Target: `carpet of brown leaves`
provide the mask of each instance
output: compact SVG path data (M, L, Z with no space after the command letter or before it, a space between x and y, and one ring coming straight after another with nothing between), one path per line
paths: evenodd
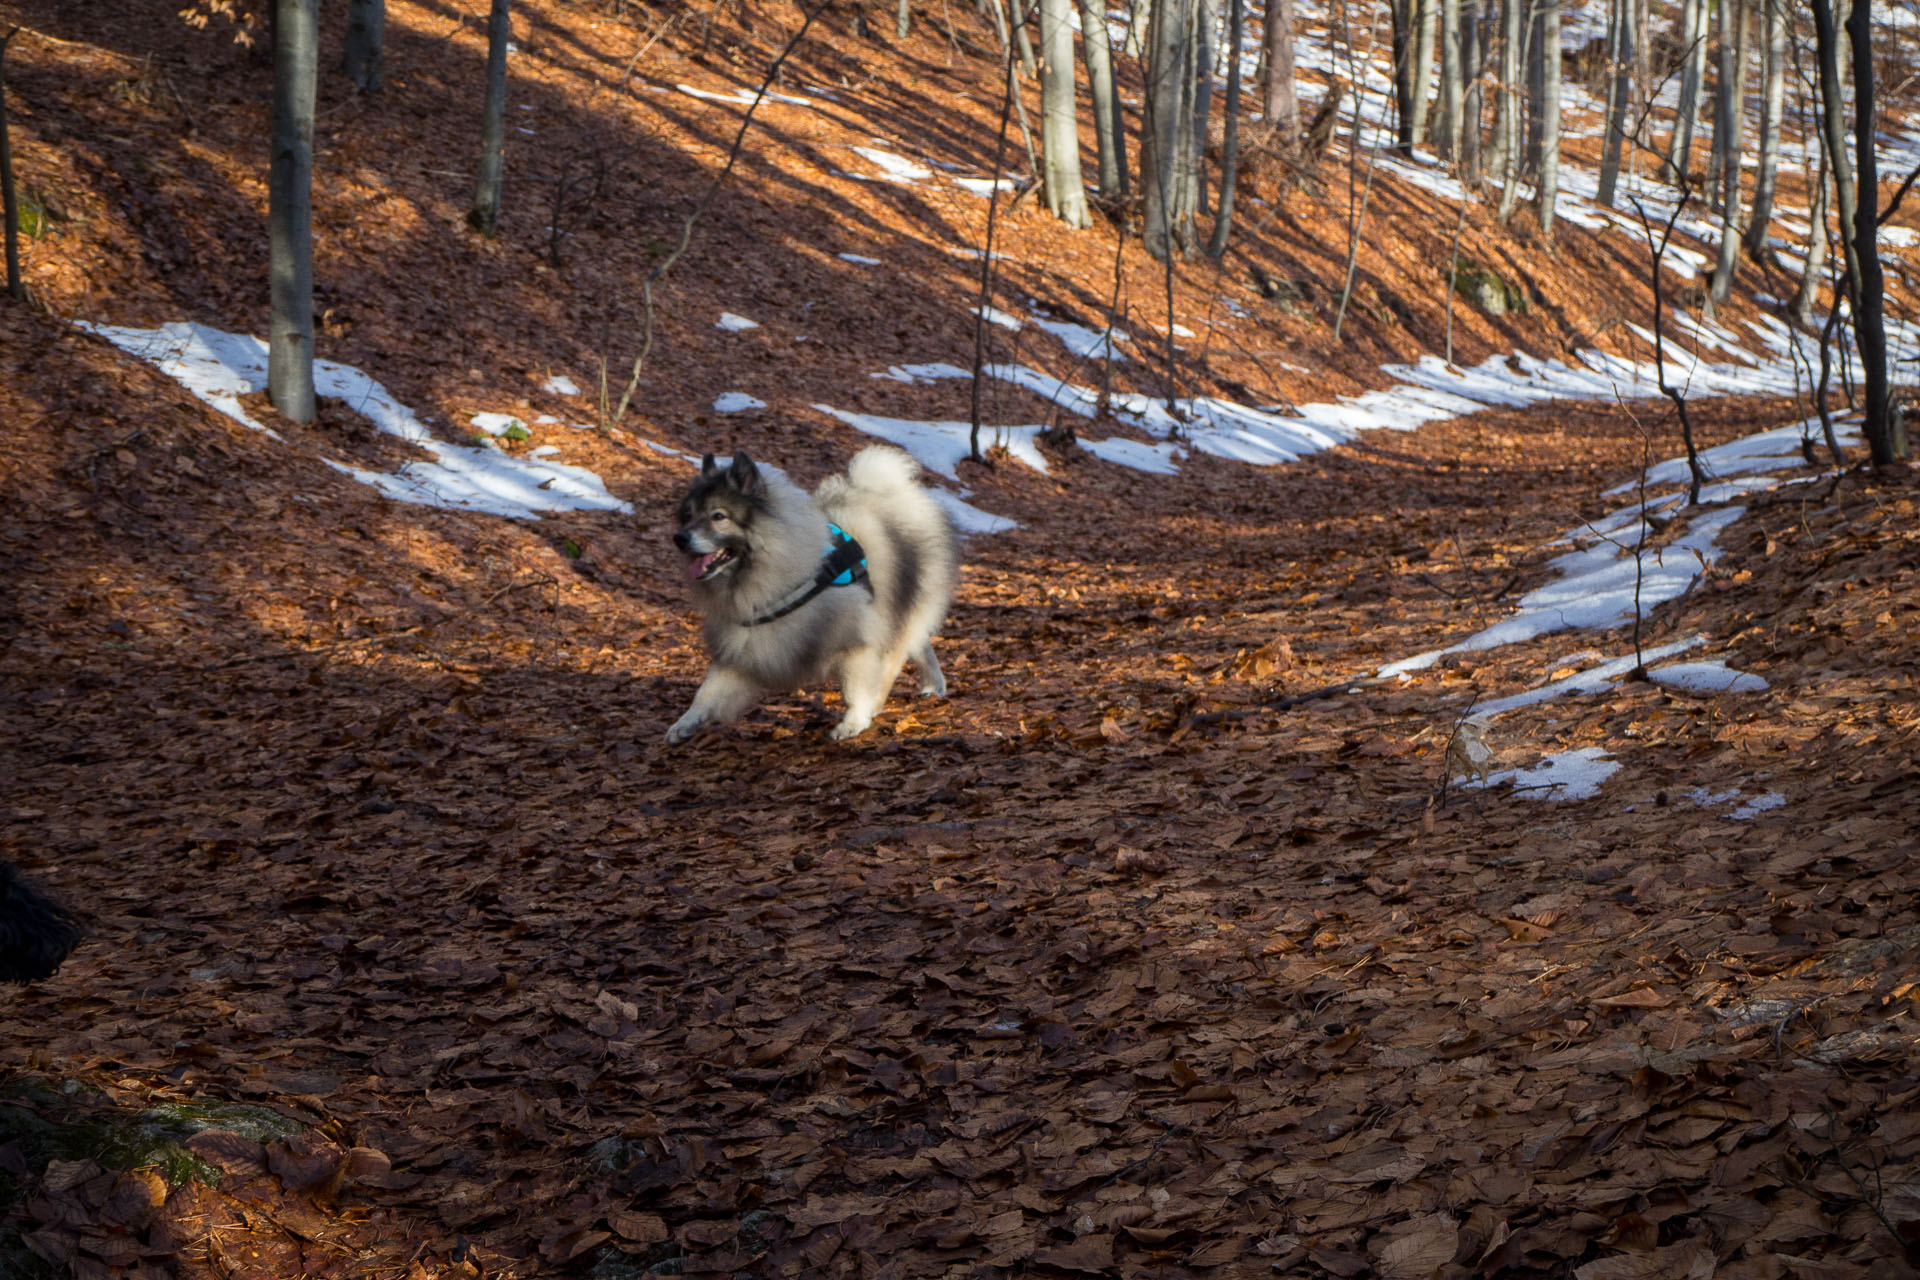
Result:
M1704 698L1640 683L1503 716L1489 737L1504 763L1596 744L1624 762L1598 799L1558 805L1499 791L1437 793L1450 729L1469 700L1538 684L1593 637L1455 660L1412 684L1288 702L1492 620L1545 575L1546 545L1641 457L1639 425L1606 405L1487 413L1261 471L1197 457L1169 481L1062 454L1049 474L970 467L976 501L1024 527L974 542L942 650L954 697L890 706L868 739L830 745L831 696L786 698L678 752L661 743L702 668L662 533L684 469L622 434L563 438L642 513L515 522L390 505L291 446L271 446L57 319L0 310L0 636L0 846L84 913L93 935L56 981L0 996L0 1062L94 1087L105 1110L200 1098L269 1106L303 1132L263 1142L211 1129L189 1147L224 1174L217 1188L83 1159L0 1170L29 1184L9 1224L79 1275L863 1275L1831 1277L1911 1275L1920 1226L1916 1053L1916 487L1911 472L1823 480L1755 500L1703 585L1650 620L1656 637L1703 632L1770 691ZM534 114L570 112L573 162L616 144L646 161L641 212L582 228L569 268L542 270L544 210L518 201L497 245L459 229L460 183L433 175L463 149L478 32L462 11L395 3L395 81L376 103L334 96L321 162L349 175L322 203L323 352L369 368L414 405L539 410L548 372L587 378L602 327L633 328L629 283L724 144L729 110L625 89L617 74L646 32L580 8L528 5ZM967 343L966 274L930 247L931 224L977 229L981 209L829 176L875 121L990 158L980 67L940 80L944 41L907 45L928 83L897 75L838 24L798 81L846 85L839 114L770 122L673 303L637 431L690 448L746 443L812 480L856 443L804 407L830 394L925 417L954 413L963 389L867 383L889 360L950 358ZM262 68L150 14L127 19L123 46L21 44L22 169L64 202L66 229L33 247L36 291L63 315L260 328ZM1568 232L1558 266L1531 246L1539 286L1570 302L1510 334L1466 321L1463 354L1589 336L1632 287L1593 241ZM1414 325L1363 323L1337 348L1323 318L1269 316L1242 345L1315 366L1316 397L1433 338ZM1102 288L1111 241L1063 235L1027 212L1015 219L1033 297ZM725 83L732 51L779 40L726 25L704 67L692 31L647 81ZM1411 293L1423 206L1397 192L1376 270ZM1694 408L1712 440L1792 421L1790 405L1721 399ZM1254 246L1248 252L1333 253L1326 209ZM773 406L722 431L698 406L742 386ZM1697 788L1786 798L1747 822L1693 798ZM831 256L884 241L894 273L874 287ZM1257 374L1216 349L1196 377L1229 391ZM1189 326L1218 281L1188 270L1179 287ZM743 336L710 327L729 304L769 323Z

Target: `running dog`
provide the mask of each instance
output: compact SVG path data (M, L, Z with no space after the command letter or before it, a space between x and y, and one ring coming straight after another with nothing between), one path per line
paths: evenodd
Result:
M733 720L765 696L831 680L841 688L846 710L830 736L839 741L866 731L906 661L915 663L923 695L945 696L946 684L930 640L949 609L958 569L957 541L944 511L918 480L919 464L898 449L874 445L854 455L844 476L828 477L810 497L775 468L759 466L743 452L723 467L707 454L679 509L674 543L685 557L694 602L702 613L710 667L689 709L666 733L669 744L683 743L704 728Z

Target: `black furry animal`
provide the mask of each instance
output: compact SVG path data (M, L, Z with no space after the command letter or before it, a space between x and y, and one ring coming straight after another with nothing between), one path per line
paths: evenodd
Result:
M83 935L75 915L28 880L11 864L0 860L0 982L25 983L50 977L68 956Z

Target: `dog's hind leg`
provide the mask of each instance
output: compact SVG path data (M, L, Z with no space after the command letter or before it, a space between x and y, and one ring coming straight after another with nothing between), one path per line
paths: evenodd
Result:
M753 705L761 692L756 685L728 668L717 666L710 669L687 712L666 732L667 743L674 745L684 743L703 728L735 719Z
M947 692L945 679L929 638L913 651L912 660L920 675L920 691L923 696L945 697Z
M897 661L890 665L879 651L868 647L848 653L841 662L840 679L841 689L846 708L842 719L829 734L833 740L842 740L857 736L865 731L884 702L899 668Z

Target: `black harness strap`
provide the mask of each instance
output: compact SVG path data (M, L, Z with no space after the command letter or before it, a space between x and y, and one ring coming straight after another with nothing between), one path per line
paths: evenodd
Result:
M813 579L797 594L768 613L746 621L742 625L752 627L775 621L796 611L830 588L860 584L872 595L872 588L868 572L866 555L860 544L836 525L829 525L832 543Z

